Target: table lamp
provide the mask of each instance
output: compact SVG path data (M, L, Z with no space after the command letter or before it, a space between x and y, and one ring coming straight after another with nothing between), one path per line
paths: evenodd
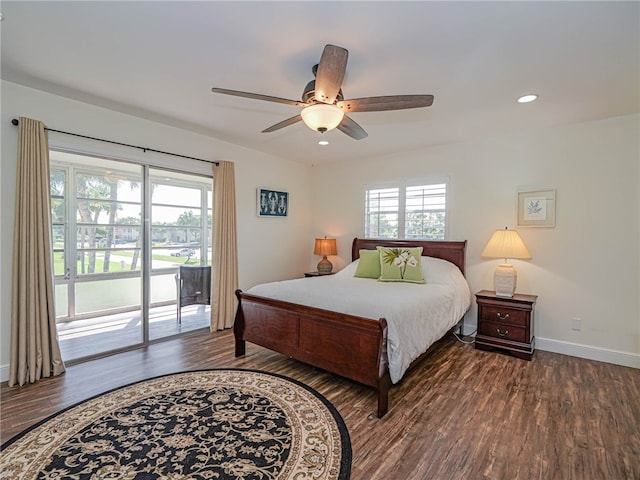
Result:
M517 259L530 259L531 256L526 246L519 235L516 230L508 230L506 226L504 230L497 230L492 236L482 252L482 257L495 258L504 258L504 263L497 265L494 275L494 289L497 296L511 298L515 291L517 280L517 273L514 267L506 261L508 258Z
M314 254L324 256L317 266L317 270L320 275L330 274L332 272L333 266L331 262L327 258L328 255L337 255L336 239L329 239L325 237L323 238L315 238Z

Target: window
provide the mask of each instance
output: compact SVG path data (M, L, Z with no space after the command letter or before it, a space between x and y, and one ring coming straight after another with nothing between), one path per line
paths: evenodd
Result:
M365 238L431 239L436 240L446 239L446 203L447 181L414 183L400 182L394 185L376 186L365 186Z

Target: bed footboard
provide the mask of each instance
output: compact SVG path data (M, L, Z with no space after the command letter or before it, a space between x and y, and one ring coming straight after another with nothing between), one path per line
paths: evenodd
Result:
M236 356L245 355L247 341L291 357L295 359L372 387L376 388L378 399L377 415L382 418L388 410L388 396L391 383L388 368L386 349L387 324L385 319L374 320L248 294L237 289L238 307L234 325L235 347Z

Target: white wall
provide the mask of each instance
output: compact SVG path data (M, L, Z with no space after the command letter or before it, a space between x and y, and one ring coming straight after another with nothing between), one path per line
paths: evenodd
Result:
M539 295L536 311L535 332L538 348L616 363L640 367L640 253L639 230L640 208L640 116L634 115L465 143L440 146L415 152L342 164L314 166L312 177L314 186L313 211L315 233L325 233L339 237L337 267L349 261L351 238L363 235L363 185L393 179L448 175L450 179L450 240L468 240L467 276L473 292L493 288L493 271L499 260L482 259L480 254L493 231L506 226L515 228L516 194L519 187L549 187L557 189L556 228L518 228L533 257L530 261L512 261L519 273L517 292ZM468 331L475 329L477 312L475 304L464 320ZM571 331L571 318L582 319L582 331ZM332 186L328 192L322 188Z
M313 243L310 231L310 167L239 147L208 137L75 101L4 81L1 84L2 109L0 117L1 161L1 182L0 209L1 213L0 255L0 382L8 379L11 311L11 283L15 186L16 182L17 128L11 124L11 119L23 116L41 120L51 128L93 136L209 160L227 160L235 163L238 222L239 286L244 289L267 280L300 277L304 271L308 271ZM180 159L58 134L50 133L50 146L75 149L88 153L114 154L121 158L145 160L160 166L170 166L203 173L210 171L210 164ZM288 218L259 218L256 214L256 188L260 186L289 191L291 208Z

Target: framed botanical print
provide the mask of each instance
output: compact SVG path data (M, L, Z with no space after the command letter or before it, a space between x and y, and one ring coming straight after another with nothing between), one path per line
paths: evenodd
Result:
M556 199L556 193L555 189L541 189L537 190L519 191L517 194L517 216L516 223L517 227L549 227L553 228L555 225Z

